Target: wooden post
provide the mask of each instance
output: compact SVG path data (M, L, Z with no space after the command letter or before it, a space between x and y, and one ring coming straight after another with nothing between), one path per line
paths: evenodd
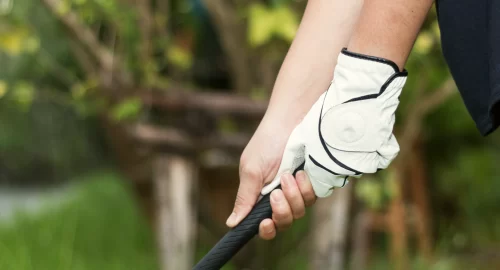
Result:
M196 205L193 200L194 190L196 190L197 169L193 162L187 158L179 155L169 154L160 154L155 158L154 171L154 180L158 217L157 221L158 239L160 254L161 270L191 269L194 263L195 243L195 234L197 222L196 215Z
M372 218L374 215L371 211L367 210L357 214L355 218L353 223L354 227L353 232L352 245L351 270L363 270L367 268L368 264L368 260L370 253L371 231L371 227L373 222Z
M345 269L345 256L349 219L350 208L352 197L353 185L350 184L343 188L335 190L331 196L327 198L318 200L314 208L313 225L311 229L313 233L313 245L311 249L311 262L310 269L326 269L338 270Z
M399 163L392 166L393 173L395 178L394 183L396 191L393 198L390 203L387 215L389 231L391 236L390 255L392 263L392 269L397 270L407 270L409 265L407 249L408 245L407 236L407 231L406 212L403 191L401 182L403 173Z

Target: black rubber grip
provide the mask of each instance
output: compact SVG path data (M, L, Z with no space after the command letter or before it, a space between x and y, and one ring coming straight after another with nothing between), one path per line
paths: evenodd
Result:
M229 231L225 235L193 269L194 270L218 270L222 267L245 245L259 232L259 225L263 220L272 216L272 211L270 203L270 192L264 196L261 199L254 207L246 218L241 221L237 226ZM298 171L303 169L303 164L294 171L294 175ZM276 189L282 188L279 185Z
M246 218L237 226L225 234L225 235L193 269L196 270L218 270L223 266L247 243L258 233L260 222L267 218L271 218L272 214L272 211L270 203L270 193L262 197Z

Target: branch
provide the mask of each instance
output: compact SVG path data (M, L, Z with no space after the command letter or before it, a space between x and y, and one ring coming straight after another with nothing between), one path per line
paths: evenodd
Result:
M244 148L249 141L250 137L244 134L218 134L201 138L196 138L191 136L180 130L172 128L164 128L156 126L144 124L137 124L129 128L129 132L138 140L143 143L159 147L166 146L183 150L196 150L198 151L213 148L227 150L235 149L240 150Z
M186 88L180 89L179 88L160 92L161 91L140 91L142 94L141 98L146 105L162 109L173 110L185 110L198 109L206 111L210 113L219 114L236 114L259 118L263 116L267 108L268 102L266 101L256 101L249 98L232 94L202 91L194 91Z
M61 0L40 0L48 9L62 24L68 32L71 38L81 47L83 52L99 66L105 74L103 74L103 79L108 78L107 74L112 74L117 71L113 66L121 67L118 57L114 56L112 52L103 46L90 28L80 22L76 13L70 11L64 12L60 12L59 7L61 4ZM127 77L123 74L119 74L119 79L123 80ZM103 81L105 85L106 80Z
M113 62L113 55L109 51L102 47L98 40L92 31L87 27L80 22L77 15L70 11L64 13L60 12L58 8L61 4L60 0L41 0L42 2L53 14L65 27L69 32L73 38L85 48L86 53L97 61L101 66L106 67L110 69Z
M420 112L421 116L425 116L431 112L448 99L452 94L456 93L456 86L454 81L450 77L444 84L441 88L428 95L420 102L415 105L415 110Z
M154 26L153 17L151 10L151 0L137 0L136 4L139 17L139 24L141 36L140 50L140 54L142 61L148 63L150 60L152 52L152 39Z
M414 104L405 120L406 124L404 125L400 139L401 151L399 159L398 157L399 162L403 162L407 158L408 152L412 150L412 145L416 138L420 136L423 118L430 113L455 93L456 86L453 79L449 78L442 87L425 96L422 97L422 100L417 100Z
M99 70L98 65L95 61L92 61L92 59L88 58L86 53L80 45L80 44L71 40L70 45L70 47L77 61L85 72L87 73L87 77L95 77Z
M155 9L155 16L154 14L155 22L155 35L159 35L169 39L171 30L170 32L171 27L170 22L170 0L165 0L161 1L157 1Z

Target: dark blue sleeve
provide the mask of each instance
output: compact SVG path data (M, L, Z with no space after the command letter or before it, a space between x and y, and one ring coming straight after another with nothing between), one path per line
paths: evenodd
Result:
M498 118L495 114L495 106L500 99L500 1L490 0L437 0L438 19L441 31L442 47L443 53L466 106L481 133L486 136L498 127Z

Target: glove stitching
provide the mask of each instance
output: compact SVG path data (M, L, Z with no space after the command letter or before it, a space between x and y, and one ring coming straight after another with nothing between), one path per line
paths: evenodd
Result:
M398 66L393 61L386 59L378 57L366 55L349 51L348 52L347 48L343 48L341 52L342 54L355 58L376 62L384 64L391 66L394 70L396 72L400 72ZM402 71L405 72L406 70Z
M347 180L349 176L345 176L343 184L341 187L341 188L344 187L347 182Z
M370 99L375 99L377 98L384 93L386 89L396 78L401 77L406 77L407 75L407 73L395 73L383 84L378 94L371 94L354 98L351 99L342 103L343 104L345 104L351 102Z
M316 160L310 155L309 156L310 160L317 166L334 175L341 175L341 174L333 172L333 171L327 168Z
M345 169L351 171L357 175L359 175L363 173L361 172L356 170L344 164L334 157L328 149L326 145L325 141L322 135L321 128L322 117L321 116L322 114L325 101L328 94L328 89L323 100L319 117L318 126L318 132L320 141L323 147L330 159L336 163L336 164Z

